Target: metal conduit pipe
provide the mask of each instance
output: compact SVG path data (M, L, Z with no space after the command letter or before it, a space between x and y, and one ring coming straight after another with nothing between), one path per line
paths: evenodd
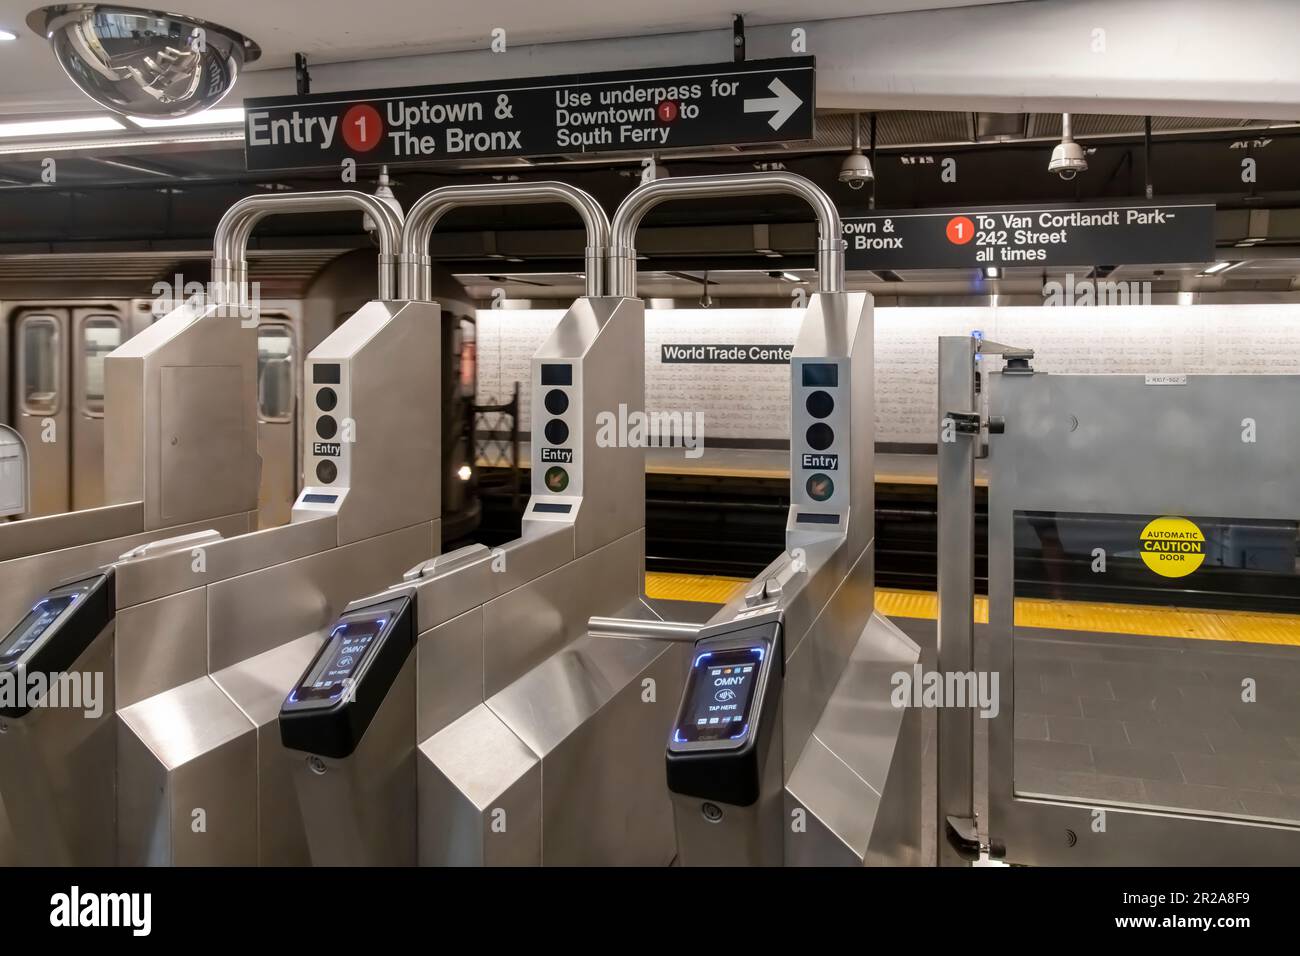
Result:
M587 296L596 297L604 294L604 271L609 242L609 218L599 204L588 192L555 180L533 183L499 183L448 186L435 189L421 197L409 210L403 226L400 246L399 291L402 298L427 300L431 295L431 259L428 249L433 230L439 220L452 209L468 206L531 204L557 202L571 206L583 220L587 239L585 251L585 288Z
M661 179L641 185L630 193L615 212L612 227L612 247L610 251L610 295L635 297L637 261L635 247L635 233L648 210L666 201L682 199L783 194L794 195L807 201L816 213L819 229L817 256L818 292L844 292L845 248L839 214L829 196L813 182L802 176L787 172L758 172L742 174L701 176Z
M246 197L232 205L222 217L215 232L212 270L213 296L218 303L247 306L247 247L252 231L260 220L270 215L319 213L355 210L369 215L375 224L379 244L378 267L378 297L383 300L395 299L397 290L397 268L402 229L402 216L374 195L351 190L331 190L317 192Z

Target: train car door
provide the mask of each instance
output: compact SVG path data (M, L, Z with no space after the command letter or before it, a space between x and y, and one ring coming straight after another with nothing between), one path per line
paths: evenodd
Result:
M32 307L17 309L14 314L14 358L15 364L14 423L28 449L31 480L30 515L37 516L67 512L71 506L71 434L68 396L69 388L70 311L65 308Z
M258 446L262 461L262 472L259 493L259 527L270 527L288 523L298 488L297 459L297 343L292 321L287 315L263 312L258 330Z
M104 505L104 359L126 339L122 317L114 312L99 308L74 308L71 314L71 328L75 346L70 351L72 371L70 400L74 407L71 417L71 506L75 511Z

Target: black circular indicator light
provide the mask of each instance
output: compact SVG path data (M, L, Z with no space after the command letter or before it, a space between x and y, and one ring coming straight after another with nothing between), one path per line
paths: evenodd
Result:
M830 447L834 440L834 433L831 427L824 423L816 423L808 427L806 434L807 444L814 450L821 451Z
M567 394L559 389L552 389L546 395L544 399L544 404L547 412L553 415L561 415L569 408L569 399Z
M563 444L569 438L569 429L564 421L557 419L553 419L546 424L544 431L545 438L549 443L557 445Z
M806 483L806 487L809 497L818 502L823 502L829 499L834 493L834 484L830 477L821 473L816 473L809 477Z
M806 410L812 417L820 419L825 418L831 414L834 409L834 398L827 392L820 389L809 394L806 400Z
M332 439L336 434L338 429L337 422L332 416L327 415L323 415L316 421L316 432L321 439Z
M334 482L337 477L337 465L331 460L321 460L317 465L316 470L317 479L323 484L330 484Z
M544 481L548 490L553 493L561 493L567 488L569 481L569 476L564 468L557 466L553 466L546 471L544 477Z
M337 393L333 388L325 387L318 390L316 394L316 403L318 408L322 411L327 412L331 411L336 407L338 399Z

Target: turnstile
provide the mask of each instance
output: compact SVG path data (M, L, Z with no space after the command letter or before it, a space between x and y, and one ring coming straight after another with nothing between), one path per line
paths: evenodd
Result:
M919 711L893 705L894 675L913 670L920 649L874 609L874 513L873 327L870 295L843 292L843 251L838 214L829 199L811 183L788 173L659 181L629 196L625 232L614 229L625 275L635 272L629 232L647 207L675 195L701 195L714 188L745 194L792 193L810 202L818 214L821 238L818 249L819 284L800 325L791 361L791 503L783 553L699 632L680 709L667 742L667 780L672 792L678 859L684 865L751 864L909 864L919 862L921 745Z
M34 674L57 689L76 689L81 700L88 689L95 699L90 707L60 706L57 696L37 694L38 706L12 706L0 721L0 791L16 863L105 865L114 861L114 702L166 670L171 649L146 642L146 619L157 610L120 591L120 579L112 574L100 588L110 594L108 621L101 621L98 601L69 599L64 583L101 574L101 568L126 555L157 553L172 541L186 552L222 536L248 532L257 511L258 461L256 456L255 331L211 309L184 305L111 353L105 361L106 468L110 498L123 503L85 511L20 521L0 526L0 611L15 624L4 641L11 652L0 663L0 676L10 688L25 688ZM41 669L57 662L58 672Z
M21 773L6 773L4 800L15 836L54 834L26 846L23 857L33 862L255 862L261 821L291 857L295 830L273 826L276 808L258 798L257 737L315 644L284 649L263 644L267 632L310 635L334 614L348 588L385 580L436 545L438 512L438 383L422 373L439 340L437 309L429 304L382 301L368 304L315 350L307 366L317 415L303 417L311 473L288 526L245 535L248 525L199 523L200 533L142 544L111 564L112 615L107 634L92 643L75 667L104 673L107 694L93 748L31 744L17 756ZM257 510L257 468L238 470L243 456L255 456L254 326L238 319L245 310L243 250L255 221L266 214L354 209L368 213L381 227L380 290L391 296L400 220L387 206L362 193L336 192L253 198L235 205L219 227L214 265L217 301L179 310L130 340L107 361L109 394L158 394L153 417L108 452L108 480L156 484L170 462L196 476L190 487L166 483L145 501L146 518L171 516L216 501L246 493L248 513ZM230 366L211 363L222 351L212 349L191 373L168 361L180 346L196 349L203 334L220 344L224 335L242 346ZM60 725L45 707L13 719L9 740L41 738ZM61 641L72 621L55 621L13 665L23 669L44 644ZM96 835L93 847L78 842L82 828ZM264 654L275 660L247 668L244 662ZM27 810L44 816L40 821L12 819ZM402 441L389 441L384 428L396 430ZM274 669L286 673L275 691ZM94 828L73 826L93 817ZM62 799L34 798L52 791Z
M575 302L532 361L532 496L524 513L522 537L494 550L477 545L421 563L389 590L351 604L281 710L283 743L299 752L294 773L316 863L461 863L666 862L672 857L668 809L656 774L615 762L611 728L591 734L593 714L620 715L629 742L654 739L670 718L659 697L642 704L637 678L675 686L667 648L655 642L578 640L589 615L623 613L640 604L643 554L643 448L599 438L599 413L637 412L643 407L643 310L639 300L602 295L609 220L591 196L561 183L450 187L432 192L411 208L403 244L410 283L419 289L430 231L443 212L458 205L561 201L577 209L587 227L587 295Z

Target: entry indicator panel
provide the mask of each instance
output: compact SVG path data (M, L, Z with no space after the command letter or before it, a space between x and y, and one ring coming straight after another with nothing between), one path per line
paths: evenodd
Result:
M795 357L792 362L791 446L792 502L795 506L795 526L817 526L819 530L841 525L849 504L851 446L852 442L851 389L848 358L812 357Z
M576 361L544 360L534 358L533 362L531 414L532 494L535 501L528 514L570 514L571 508L542 507L538 499L548 499L570 505L574 504L582 492L582 406L579 376L584 374Z
M351 459L355 435L351 404L350 365L339 359L317 360L309 358L306 378L302 441L304 486L293 508L300 515L313 512L330 513L338 509L351 483Z

